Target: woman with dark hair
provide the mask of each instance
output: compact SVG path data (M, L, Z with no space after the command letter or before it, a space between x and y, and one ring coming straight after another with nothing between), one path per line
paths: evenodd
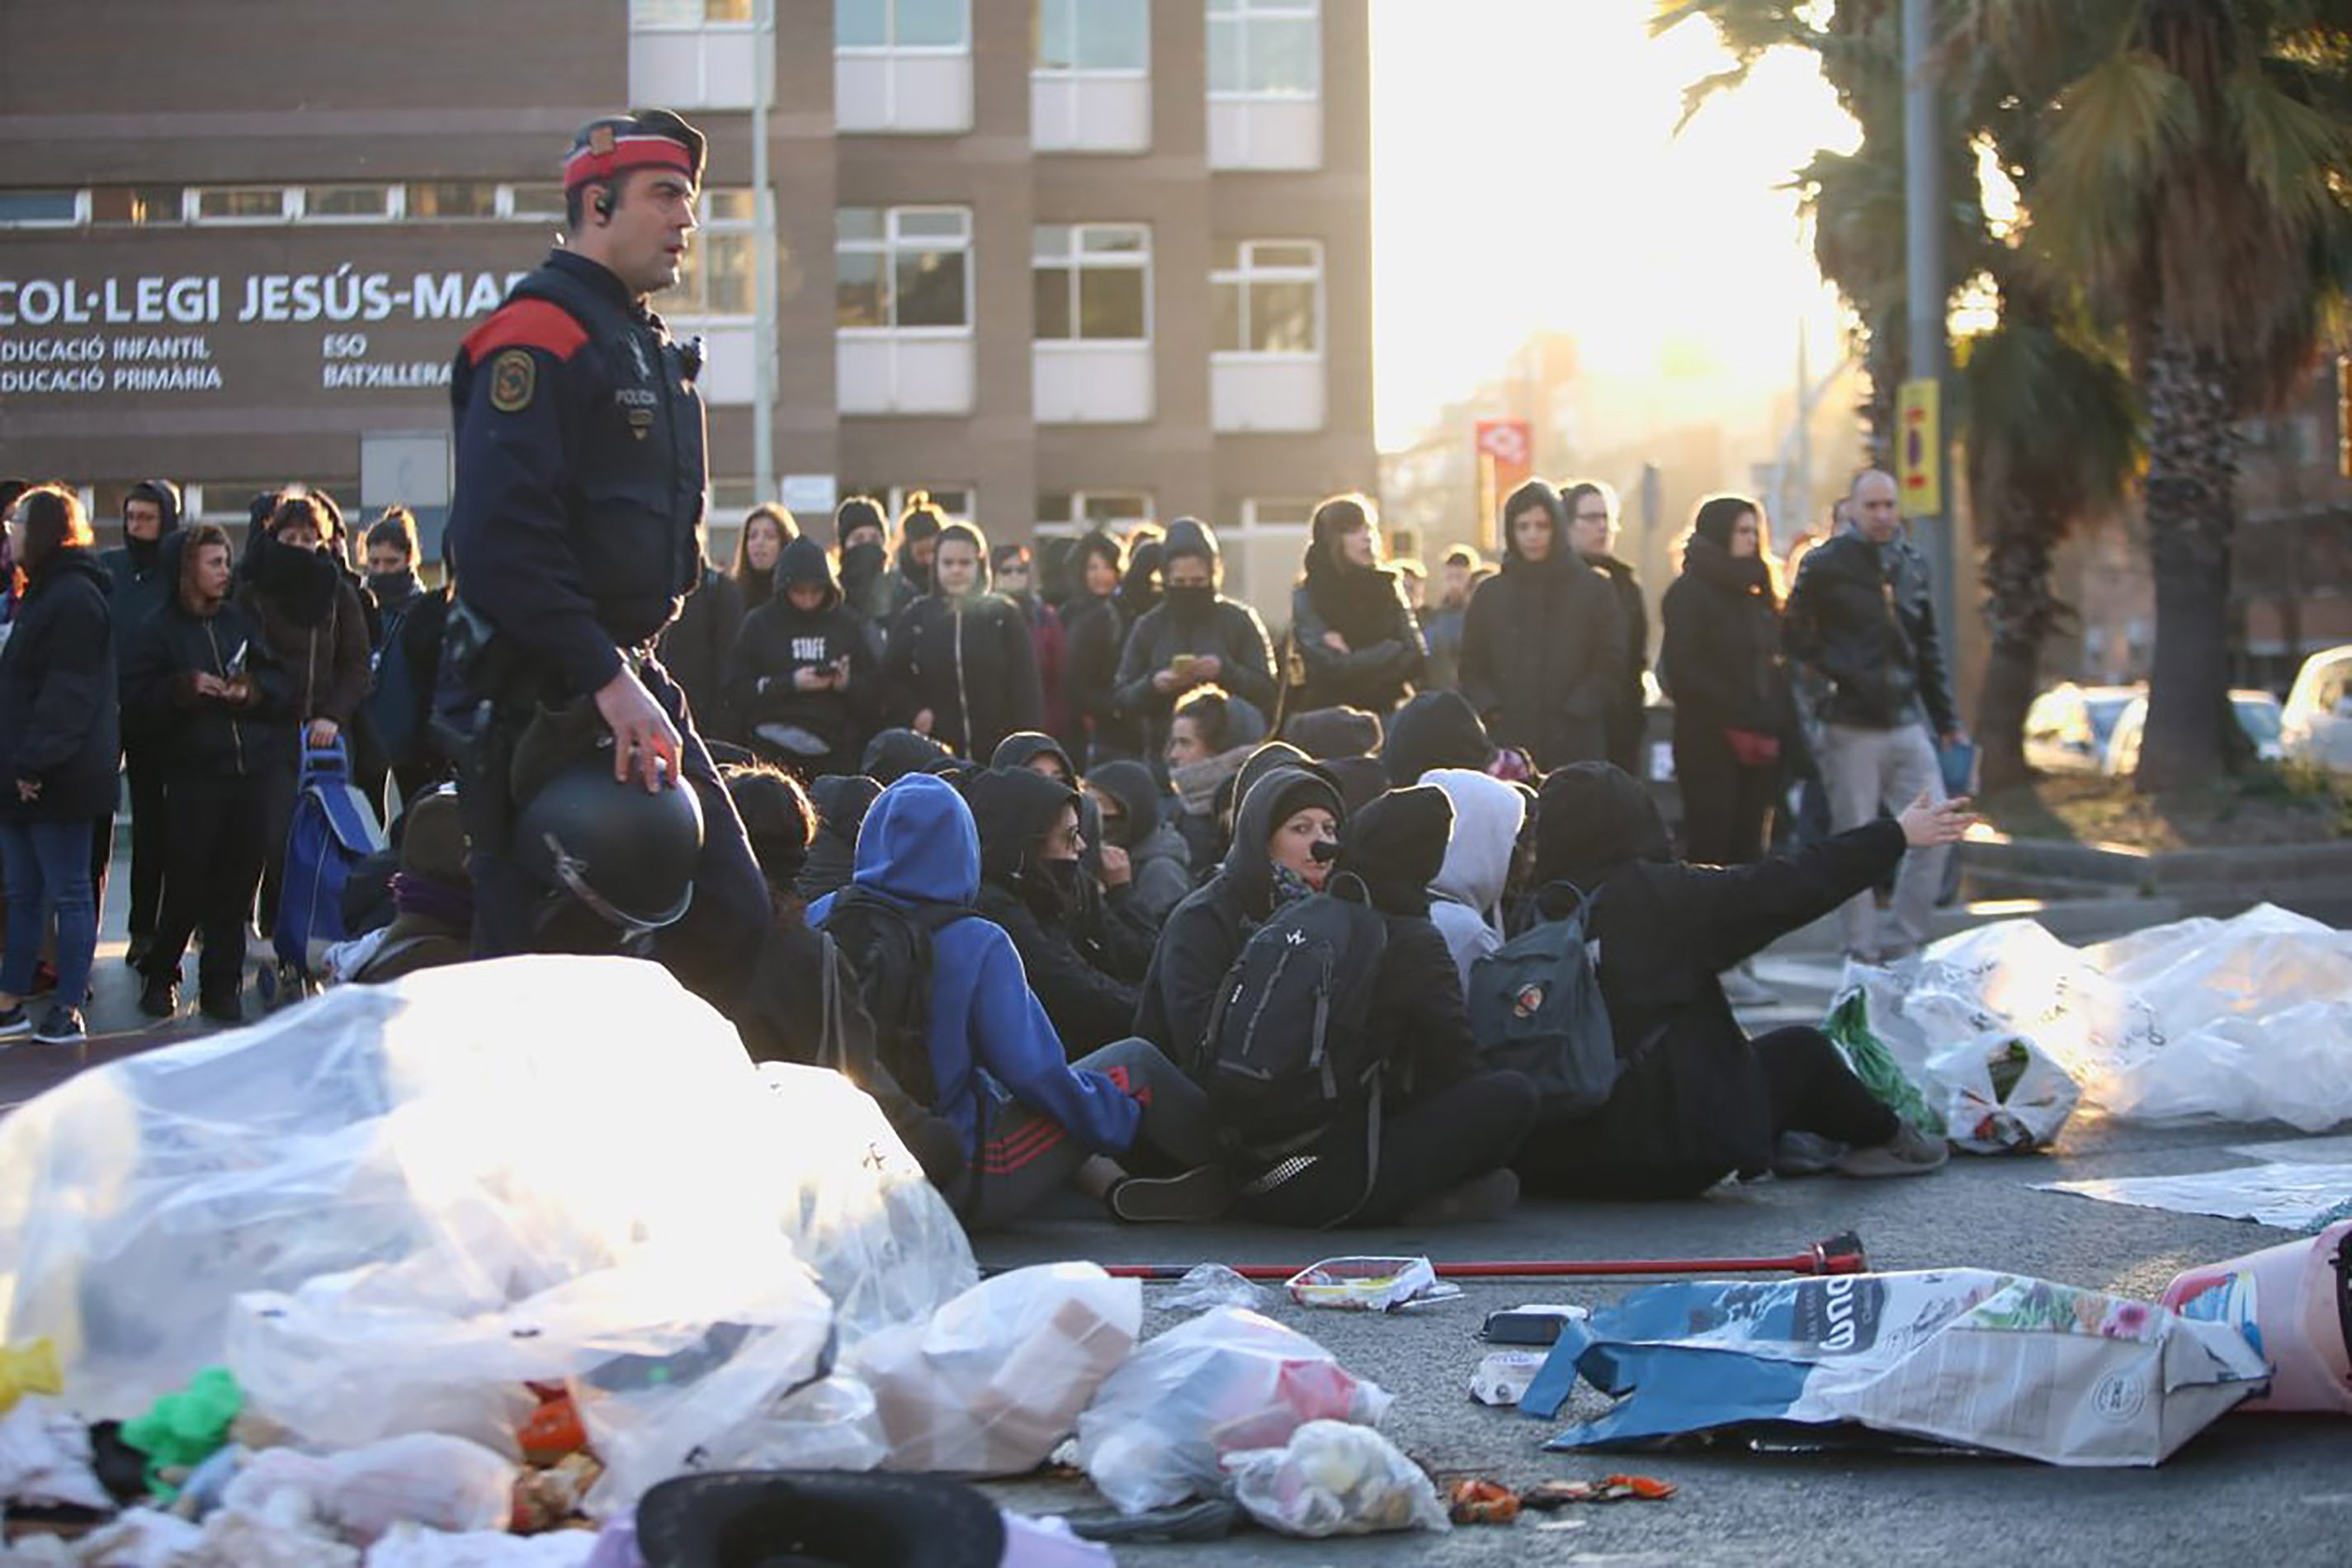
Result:
M1066 656L1065 698L1071 723L1062 737L1088 771L1099 761L1137 757L1141 740L1139 726L1118 711L1115 700L1117 670L1128 631L1133 623L1122 603L1120 590L1125 569L1124 553L1118 540L1098 530L1081 537L1071 553L1071 567L1078 592L1065 605Z
M1292 637L1306 674L1303 689L1293 700L1296 711L1350 706L1386 718L1410 696L1426 664L1427 647L1395 572L1381 564L1380 542L1370 502L1359 495L1343 495L1326 500L1313 514L1303 574L1292 596Z
M1578 559L1566 536L1565 513L1558 491L1538 479L1516 489L1501 508L1507 547L1501 572L1475 589L1465 618L1459 686L1498 744L1526 751L1545 770L1607 756L1607 711L1619 686L1624 638L1612 593L1605 580Z
M938 531L929 573L933 590L899 611L887 639L887 681L895 697L897 714L911 728L945 744L960 756L985 760L1008 733L1040 728L1043 705L1029 626L1018 605L988 590L986 540L975 525L958 522Z
M17 497L12 527L19 603L0 661L0 761L7 782L0 784L0 855L5 857L7 943L0 966L0 1037L29 1033L43 1043L79 1044L87 1037L82 1016L97 941L97 911L91 871L91 825L111 812L120 750L120 701L110 605L111 579L96 556L94 534L74 494L60 486L44 484ZM25 1006L52 913L56 935L57 997L36 1028Z
M1793 710L1780 646L1780 601L1770 566L1767 524L1757 502L1727 493L1706 498L1697 508L1685 546L1683 571L1664 595L1664 668L1675 708L1673 750L1683 804L1684 857L1699 864L1734 866L1754 863L1765 855L1769 817Z
M746 616L766 603L773 590L772 574L785 546L800 536L798 526L789 510L768 502L753 508L744 516L729 576L735 584Z

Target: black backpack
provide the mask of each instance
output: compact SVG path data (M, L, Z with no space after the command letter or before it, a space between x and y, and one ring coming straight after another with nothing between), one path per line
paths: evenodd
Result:
M1203 1042L1206 1088L1218 1118L1245 1149L1272 1150L1319 1132L1348 1107L1377 1100L1380 1065L1371 1047L1368 1025L1373 982L1388 939L1385 921L1363 899L1360 882L1341 876L1331 890L1298 900L1276 912L1250 936L1222 982Z
M853 884L835 893L822 932L828 945L845 960L855 983L855 1001L871 1025L872 1055L887 1079L912 1106L901 1105L892 1119L906 1138L913 1108L934 1115L941 1110L927 1040L933 964L933 935L942 928L977 913L970 908L949 905L904 906ZM934 1182L955 1201L961 1196L943 1174L962 1175L931 1169L936 1161L908 1139ZM987 1101L980 1096L980 1142L985 1144ZM850 1011L828 999L828 1023ZM844 1068L857 1078L854 1064Z
M1471 1030L1483 1067L1520 1072L1536 1081L1545 1114L1577 1114L1595 1110L1607 1100L1621 1069L1612 1027L1588 945L1588 924L1594 903L1571 884L1554 881L1537 892L1538 923L1474 964L1466 998ZM1569 912L1555 919L1549 911L1566 906Z

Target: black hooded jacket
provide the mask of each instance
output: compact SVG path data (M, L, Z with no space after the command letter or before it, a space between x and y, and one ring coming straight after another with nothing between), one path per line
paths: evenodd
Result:
M1134 721L1118 710L1116 700L1118 671L1128 633L1134 622L1120 590L1098 596L1082 588L1087 561L1097 556L1118 567L1118 545L1099 532L1087 535L1073 552L1068 567L1082 587L1063 607L1066 644L1064 689L1076 740L1082 734L1089 765L1098 758L1137 756L1140 748L1140 730Z
M1274 906L1274 866L1267 847L1276 827L1293 813L1318 805L1339 819L1344 809L1338 789L1323 775L1302 768L1276 767L1251 784L1236 814L1233 846L1216 874L1178 905L1165 925L1143 984L1134 1032L1155 1044L1181 1067L1196 1073L1202 1067L1202 1047L1216 992L1252 930L1270 914Z
M1125 817L1118 833L1106 836L1129 855L1132 879L1129 886L1129 902L1138 919L1157 934L1172 911L1193 889L1189 847L1173 825L1161 820L1160 787L1144 763L1129 760L1116 760L1092 767L1085 781L1091 789L1118 801Z
M126 703L156 737L167 776L256 777L265 774L289 754L296 705L295 677L274 658L257 621L233 595L200 615L185 582L187 562L184 531L164 540L161 563L175 593L146 623L121 675ZM194 677L200 672L226 679L241 672L253 678L255 700L242 706L195 692Z
M21 822L90 822L109 817L114 806L121 754L120 691L109 604L111 578L89 548L57 548L31 577L0 655L0 816ZM18 782L37 784L39 795L29 802L19 797Z
M815 779L809 792L819 816L818 829L793 888L803 900L812 902L849 884L854 874L856 844L865 815L882 789L874 779L859 774L827 774Z
M173 585L161 563L162 543L182 526L181 503L177 488L168 480L142 480L131 487L124 500L154 502L161 513L161 530L155 542L140 542L126 535L123 545L100 553L99 560L110 577L109 601L118 672L126 663L132 645L147 619L173 597Z
M746 618L726 662L726 691L754 741L761 724L791 724L808 729L837 752L856 742L878 694L878 683L866 632L856 614L847 608L828 552L814 539L803 534L786 544L773 571L775 592ZM846 660L848 687L801 690L794 681L799 670L836 668ZM791 587L814 584L824 588L820 607L805 612L791 603Z
M1475 710L1459 692L1444 690L1418 694L1389 721L1380 754L1391 785L1400 787L1414 784L1432 769L1453 768L1483 771L1495 760L1496 749Z
M1163 595L1162 602L1134 625L1118 671L1116 700L1119 710L1142 724L1144 747L1152 755L1164 747L1171 714L1182 691L1162 692L1153 685L1153 677L1169 668L1176 655L1216 656L1222 668L1213 683L1268 715L1275 711L1277 695L1273 652L1264 626L1254 608L1208 590L1203 603L1190 602L1176 593ZM1213 533L1193 519L1179 519L1170 526L1163 548L1169 562L1187 554L1217 561Z
M1349 564L1334 557L1334 537L1320 532L1308 543L1303 577L1292 595L1292 637L1306 674L1304 689L1292 705L1299 710L1347 706L1386 717L1409 697L1426 667L1427 645L1393 570ZM1346 645L1345 653L1330 647L1323 639L1336 632Z
M1607 756L1607 713L1621 684L1625 636L1609 582L1568 546L1559 496L1545 482L1533 479L1512 494L1501 514L1508 544L1499 574L1477 587L1467 609L1463 634L1460 688L1497 743L1524 749L1545 769ZM1537 504L1547 508L1553 521L1553 548L1543 562L1532 562L1519 553L1509 519Z
M1607 710L1609 760L1639 777L1642 747L1646 734L1646 698L1642 675L1648 667L1649 621L1643 593L1633 567L1612 555L1585 556L1586 563L1607 580L1614 597L1625 639L1619 681Z
M908 722L925 709L932 714L930 733L960 755L977 759L990 754L1007 733L1039 728L1044 719L1043 696L1028 621L1013 601L985 590L956 598L932 593L908 604L893 623L887 641L887 680L896 716Z
M1737 558L1704 535L1693 535L1685 550L1684 571L1668 588L1663 602L1664 668L1675 705L1677 740L1686 725L1709 733L1733 728L1778 736L1787 731L1792 712L1781 662L1779 616L1766 567L1760 557Z
M1054 824L1061 810L1077 805L1076 790L1024 767L993 767L973 779L964 792L981 837L982 879L976 908L1012 936L1030 985L1072 1058L1129 1035L1137 991L1095 967L1073 938L1069 926L1077 896L1075 879L1084 873L1076 860L1062 862L1062 874L1035 855L1037 841Z
M1594 898L1588 932L1597 945L1597 972L1623 1071L1606 1106L1564 1129L1539 1129L1535 1138L1572 1137L1596 1146L1624 1174L1627 1195L1693 1194L1730 1173L1768 1168L1776 1134L1764 1075L1717 976L1892 873L1906 847L1902 828L1885 819L1836 835L1788 857L1727 869L1676 861L1656 805L1643 785L1609 763L1582 763L1555 772L1544 782L1538 821L1537 880L1570 882Z
M1383 1069L1388 1110L1448 1087L1477 1071L1476 1051L1467 1019L1457 966L1442 934L1429 919L1430 886L1443 868L1454 816L1452 800L1435 785L1417 785L1383 794L1348 823L1333 876L1352 876L1361 882L1387 928L1387 941L1374 979L1369 1017L1372 1046Z

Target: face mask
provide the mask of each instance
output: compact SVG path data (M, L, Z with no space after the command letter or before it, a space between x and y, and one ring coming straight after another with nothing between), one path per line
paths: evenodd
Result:
M408 582L410 574L404 571L386 574L370 574L367 580L371 591L380 599L397 595Z
M1165 591L1165 601L1180 618L1192 618L1206 613L1215 602L1216 591L1213 585L1170 585Z
M842 574L846 581L869 582L880 574L884 562L884 552L881 545L869 542L863 542L850 547L843 555Z

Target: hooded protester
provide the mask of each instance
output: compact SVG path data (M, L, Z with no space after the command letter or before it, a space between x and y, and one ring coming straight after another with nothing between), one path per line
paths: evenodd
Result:
M1176 906L1193 889L1188 848L1173 826L1161 820L1159 789L1148 768L1137 761L1116 760L1095 766L1086 776L1086 787L1098 801L1104 843L1125 853L1130 874L1129 902L1139 921L1157 935Z
M868 741L860 759L858 772L885 788L908 773L937 772L940 766L954 760L954 753L935 738L901 726L881 730Z
M1385 794L1349 822L1332 876L1333 888L1360 887L1386 930L1386 939L1371 977L1365 1043L1378 1069L1377 1099L1351 1102L1312 1139L1243 1156L1234 1172L1236 1215L1262 1223L1301 1227L1472 1223L1499 1218L1515 1204L1519 1187L1507 1163L1535 1121L1539 1098L1535 1083L1517 1072L1481 1072L1451 954L1430 919L1429 884L1439 873L1453 823L1452 804L1436 787L1418 786Z
M813 901L849 883L854 870L856 841L865 816L882 788L875 779L859 774L830 774L818 777L809 791L818 822L817 831L794 881L795 889L803 901Z
M1392 713L1409 696L1426 668L1427 647L1396 572L1381 564L1380 542L1369 502L1360 496L1338 496L1326 500L1314 512L1301 580L1292 595L1292 638L1306 675L1297 705L1304 709L1350 707L1381 716Z
M1443 790L1454 805L1454 829L1440 872L1431 882L1430 919L1445 941L1455 964L1460 985L1466 996L1474 963L1499 949L1505 940L1505 898L1528 807L1521 789L1476 771L1440 768L1424 775L1423 782Z
M991 567L995 590L1019 606L1029 627L1043 702L1043 728L1057 736L1069 733L1070 716L1066 699L1067 645L1064 624L1058 613L1034 590L1034 557L1026 544L1009 543L997 546L992 553Z
M1833 1167L1853 1177L1916 1173L1942 1164L1946 1148L1902 1121L1868 1090L1820 1029L1790 1026L1749 1040L1737 1023L1717 975L1891 872L1908 843L1956 842L1969 823L1965 804L1915 804L1899 821L1880 819L1794 854L1732 869L1695 866L1675 859L1656 804L1642 784L1611 764L1591 762L1554 772L1544 783L1537 827L1537 883L1569 882L1590 897L1589 935L1622 1072L1600 1110L1545 1121L1522 1148L1516 1164L1524 1182L1538 1192L1593 1197L1688 1197L1732 1173L1754 1175L1771 1168L1780 1135L1797 1131L1850 1147Z
M1461 693L1444 690L1419 693L1389 721L1380 754L1392 787L1404 787L1419 782L1431 771L1448 767L1485 773L1496 759L1496 750L1476 711Z
M1025 1214L1073 1180L1126 1220L1213 1218L1226 1202L1217 1135L1203 1093L1144 1041L1125 1039L1071 1064L1045 1013L1028 985L1020 956L1003 930L982 917L945 920L932 931L925 1045L936 1092L930 1109L951 1124L960 1142L969 1189L960 1208L976 1230L1002 1226ZM877 797L859 835L854 889L905 910L969 909L982 892L981 847L971 812L954 788L942 780L919 775L905 778ZM810 923L824 930L850 891L845 889L811 906ZM1180 1173L1159 1180L1129 1173L1147 1168Z
M894 574L888 570L887 520L879 503L868 497L854 496L842 500L835 514L838 574L846 605L866 626L874 653L879 657L892 618Z
M1019 768L1040 773L1069 787L1076 788L1080 777L1068 752L1049 734L1032 730L1010 734L998 744L987 761L992 769Z
M1173 798L1175 826L1190 850L1196 873L1205 873L1222 855L1223 847L1223 816L1226 806L1219 792L1234 778L1268 731L1264 716L1254 706L1214 687L1195 688L1181 700L1171 721L1163 753Z
M7 943L0 966L0 1037L26 1034L47 1044L81 1044L86 1038L84 1006L99 933L92 860L93 824L110 818L121 748L119 683L109 603L115 584L97 557L94 534L74 494L59 486L37 486L17 497L13 527L22 595L0 661L0 858L5 860ZM38 959L55 921L57 992L37 1026L26 1007Z
M982 842L982 881L977 908L1012 938L1030 985L1068 1052L1079 1056L1131 1035L1138 990L1104 972L1084 952L1071 932L1082 895L1077 793L1070 784L1022 767L993 767L971 781L965 791Z
M1164 601L1135 624L1118 668L1117 700L1121 710L1143 723L1147 744L1156 752L1166 748L1171 715L1184 694L1199 687L1215 686L1254 706L1260 714L1273 713L1277 695L1273 653L1263 624L1251 607L1219 594L1222 563L1213 531L1197 519L1179 518L1165 534Z
M472 956L472 900L464 829L453 788L418 795L403 812L397 870L390 879L389 892L394 913L382 939L350 977L356 984L383 984L425 969L468 962Z
M1128 565L1118 592L1119 606L1129 629L1162 603L1164 595L1165 533L1155 525L1142 524L1129 534L1128 545Z
M1607 756L1607 713L1621 687L1625 635L1609 582L1581 561L1567 542L1561 499L1544 480L1529 480L1514 491L1502 509L1507 548L1500 573L1475 590L1467 610L1463 637L1460 689L1498 744L1525 750L1545 770Z
M1685 857L1700 864L1731 866L1753 863L1765 854L1771 807L1781 774L1780 755L1795 715L1780 650L1779 604L1763 544L1761 515L1755 503L1741 496L1710 496L1697 509L1680 574L1663 600L1664 666L1675 708L1673 750L1684 811Z
M98 557L112 581L109 606L118 673L127 668L131 648L147 621L172 598L173 587L161 564L161 543L182 526L182 503L178 489L168 479L149 479L132 485L122 503L123 544ZM163 766L151 733L128 709L121 711L122 765L129 790L131 828L128 960L134 968L144 956L161 915L167 814L163 805ZM97 844L101 867L110 851L112 800L108 800Z
M1236 813L1233 847L1213 876L1177 906L1163 928L1139 1003L1136 1029L1191 1073L1202 1070L1205 1036L1218 990L1251 931L1283 904L1322 888L1343 815L1341 796L1328 779L1307 769L1277 765L1253 779Z
M1577 556L1606 580L1612 593L1625 639L1619 666L1621 679L1607 709L1608 759L1636 778L1645 776L1641 759L1646 734L1646 712L1643 674L1648 668L1648 617L1643 591L1633 567L1612 553L1619 530L1619 500L1613 488L1601 481L1586 479L1563 484L1561 493L1570 547Z
M803 535L792 513L782 506L767 503L754 507L745 515L729 575L740 594L746 617L767 603L776 587L775 570L786 545Z
M139 1005L150 1017L170 1017L178 1011L180 966L189 938L201 927L200 1000L203 1016L218 1023L242 1023L241 992L249 919L266 854L265 781L286 768L299 691L297 676L277 661L256 617L229 596L232 579L228 537L219 527L206 524L180 531L165 539L160 563L176 588L174 597L145 624L124 675L123 688L142 725L152 726L164 762L166 806L172 820L162 918L140 973L145 981Z
M1118 710L1115 699L1118 662L1132 620L1123 604L1120 587L1124 563L1118 542L1097 530L1079 540L1071 556L1079 591L1064 607L1066 649L1065 694L1071 727L1063 733L1089 770L1102 760L1139 755L1139 726Z
M928 491L917 490L910 494L899 520L899 540L890 587L890 617L893 625L907 607L932 594L937 586L934 573L935 553L940 538L948 524L945 513L932 502Z
M436 661L427 661L422 670L411 655L411 623L446 612L441 595L426 588L415 568L422 549L414 515L405 506L386 506L365 534L366 598L375 608L372 647L373 688L362 710L375 757L394 784L392 801L404 802L435 784L438 768L427 725ZM358 782L372 801L383 798L383 779L367 774Z
M894 622L888 640L887 677L897 712L919 732L931 735L961 757L986 758L1008 733L1040 728L1043 703L1028 624L1015 605L988 590L986 541L974 525L955 522L937 534L931 570L936 591L908 605Z
M828 554L815 540L798 536L784 546L773 570L775 591L766 603L748 616L725 662L725 687L733 709L744 718L753 754L805 776L839 773L851 766L879 685L863 626L845 605Z
M1381 719L1376 714L1349 706L1306 710L1285 720L1282 735L1318 761L1375 755L1382 749L1383 736Z

